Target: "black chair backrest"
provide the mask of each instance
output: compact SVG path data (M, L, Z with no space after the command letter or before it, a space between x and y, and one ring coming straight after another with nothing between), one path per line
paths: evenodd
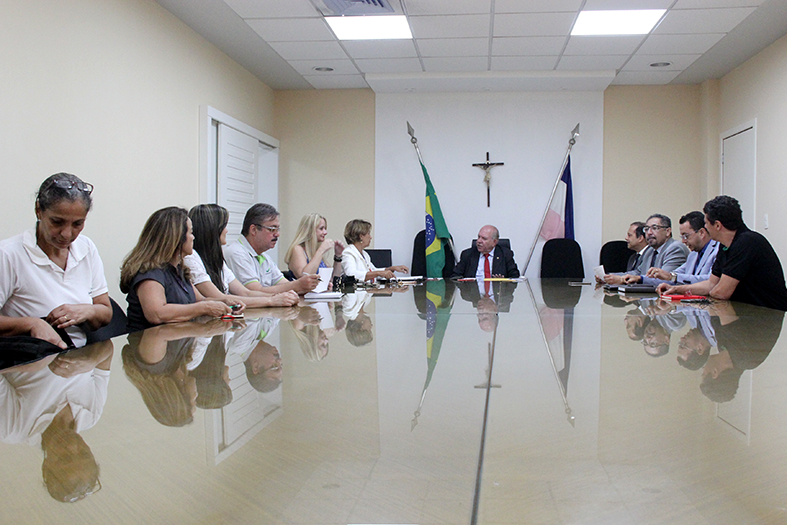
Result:
M389 249L367 249L365 250L369 255L372 263L375 267L380 268L386 268L392 265L392 251Z
M127 318L125 313L115 300L110 297L110 302L112 307L113 315L109 324L94 331L90 331L86 333L86 344L91 344L96 342L108 340L114 337L128 333L127 322Z
M542 250L541 273L541 278L567 278L584 279L584 271L580 245L574 239L551 239L545 243Z
M614 272L625 272L627 269L627 264L629 259L635 252L629 249L625 240L616 240L605 243L600 250L599 264L604 266L605 272L609 273Z
M421 230L415 237L414 241L412 261L410 269L410 274L416 276L426 276L425 230ZM455 265L455 260L453 252L450 245L445 247L446 253L443 271L443 278L449 279Z
M283 276L289 281L293 281L296 280L296 279L292 271L291 270L287 270L282 272Z

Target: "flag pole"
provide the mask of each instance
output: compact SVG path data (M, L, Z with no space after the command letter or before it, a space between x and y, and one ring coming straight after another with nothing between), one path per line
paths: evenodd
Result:
M409 122L410 121L406 121L407 125L407 131L411 138L410 140L414 147L418 158L421 165L425 167L422 157L421 153L419 148L417 139L414 134L414 130ZM452 252L454 259L454 263L458 262L458 261L455 249L454 248L453 241L449 236L448 243Z
M572 148L580 134L579 129L579 122L572 131L572 136L569 140L567 150L564 157L563 162L557 176L549 199L536 232L535 238L532 244L521 275L525 275L533 254L536 245L542 229L551 204L554 197L567 164L570 154Z

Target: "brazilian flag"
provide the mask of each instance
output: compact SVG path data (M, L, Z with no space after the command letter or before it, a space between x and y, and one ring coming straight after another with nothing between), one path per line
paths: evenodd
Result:
M424 387L425 391L428 387L430 382L439 357L440 351L450 315L451 306L449 302L444 305L446 293L445 288L445 281L431 281L426 283L426 289L427 307L426 311L427 329L427 375Z
M451 237L446 224L433 186L425 166L421 163L426 186L425 226L426 265L428 278L438 278L443 277L443 271L446 256L445 247Z

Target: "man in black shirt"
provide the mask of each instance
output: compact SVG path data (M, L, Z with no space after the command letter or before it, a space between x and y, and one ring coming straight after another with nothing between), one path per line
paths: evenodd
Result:
M711 238L721 243L709 280L690 285L672 286L665 284L659 286L658 291L662 294L687 294L708 295L716 299L737 301L787 312L787 289L781 264L778 257L769 242L759 233L749 230L743 222L741 209L737 200L728 196L718 196L704 204L706 230L710 233Z

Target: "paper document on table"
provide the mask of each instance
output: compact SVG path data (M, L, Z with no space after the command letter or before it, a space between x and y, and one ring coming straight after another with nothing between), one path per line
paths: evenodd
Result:
M320 280L316 288L311 293L319 293L327 291L328 287L331 282L333 272L333 268L319 268L318 273Z

